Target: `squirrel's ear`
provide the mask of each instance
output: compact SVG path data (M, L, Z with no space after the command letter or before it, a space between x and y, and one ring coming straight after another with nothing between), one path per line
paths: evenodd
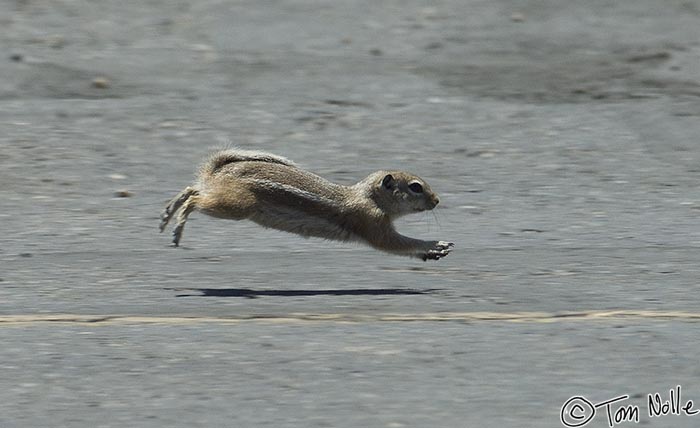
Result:
M389 189L393 188L394 184L394 179L392 175L391 174L387 174L383 179L382 182L382 186L387 189Z

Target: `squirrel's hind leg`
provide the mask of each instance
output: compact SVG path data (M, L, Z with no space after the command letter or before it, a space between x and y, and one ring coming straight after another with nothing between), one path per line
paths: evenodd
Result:
M173 244L178 247L188 216L197 206L199 191L192 187L187 187L172 199L166 207L161 215L160 231L162 232L175 214L177 222L173 232Z
M176 220L177 222L173 231L173 244L177 247L181 238L188 215L197 207L198 198L197 196L197 192L194 193L187 197L176 212L177 213Z
M198 194L197 190L191 187L187 187L172 199L165 208L160 217L161 221L159 226L160 232L164 232L163 231L173 216L188 199L192 196Z

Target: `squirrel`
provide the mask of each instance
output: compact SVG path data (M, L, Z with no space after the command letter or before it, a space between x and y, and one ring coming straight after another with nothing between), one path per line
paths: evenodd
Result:
M439 202L438 197L422 178L402 171L376 171L354 185L348 186L333 183L317 175L302 169L286 158L264 152L232 149L215 152L200 168L196 183L184 189L170 201L161 215L160 231L162 232L172 218L176 218L172 243L178 247L189 214L195 209L212 217L237 220L248 219L265 227L293 233L306 237L319 237L331 240L363 242L379 250L394 254L436 260L448 255L455 244L443 241L425 241L404 236L395 231L392 220L407 214L435 209Z

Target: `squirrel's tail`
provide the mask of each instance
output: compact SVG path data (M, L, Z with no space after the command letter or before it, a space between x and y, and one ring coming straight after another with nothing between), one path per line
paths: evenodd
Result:
M296 166L293 162L283 157L264 152L233 149L227 149L213 153L200 168L199 173L199 177L206 177L214 175L225 166L231 163L249 161L263 162L280 164L290 166Z

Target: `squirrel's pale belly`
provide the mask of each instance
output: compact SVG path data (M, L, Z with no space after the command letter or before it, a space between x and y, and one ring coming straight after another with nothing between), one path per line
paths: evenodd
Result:
M356 240L357 238L352 232L344 227L341 219L328 219L321 216L309 216L307 212L292 207L278 206L272 206L264 204L258 207L249 219L262 226L297 234L306 237L319 237L331 240L339 240L343 241Z

